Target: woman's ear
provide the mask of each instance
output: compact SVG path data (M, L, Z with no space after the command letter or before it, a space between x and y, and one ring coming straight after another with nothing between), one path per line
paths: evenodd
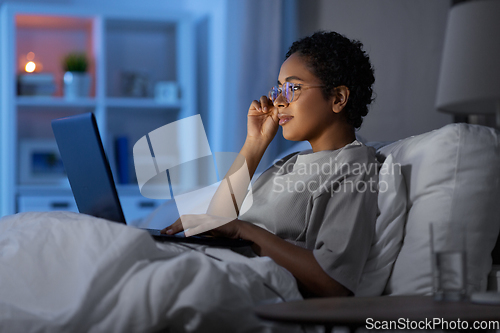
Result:
M338 113L340 113L348 102L350 92L348 88L346 86L342 85L335 88L335 92L332 103L332 108L333 112Z

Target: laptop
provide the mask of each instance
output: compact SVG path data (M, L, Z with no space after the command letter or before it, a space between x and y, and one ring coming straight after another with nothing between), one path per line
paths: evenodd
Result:
M93 113L86 113L73 116L52 120L52 127L61 157L79 212L85 214L106 219L114 222L126 224L126 222L112 174L111 169L102 144L95 117ZM206 235L198 235L187 237L183 235L171 235L161 234L159 229L143 229L148 231L153 238L158 241L168 241L201 244L222 247L239 247L252 245L251 241L210 236Z

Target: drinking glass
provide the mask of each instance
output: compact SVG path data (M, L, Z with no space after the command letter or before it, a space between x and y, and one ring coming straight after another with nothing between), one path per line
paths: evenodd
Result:
M432 262L433 290L434 299L438 301L459 301L465 299L467 286L466 280L467 276L466 271L466 253L465 240L466 236L463 226L459 223L430 223L430 239Z

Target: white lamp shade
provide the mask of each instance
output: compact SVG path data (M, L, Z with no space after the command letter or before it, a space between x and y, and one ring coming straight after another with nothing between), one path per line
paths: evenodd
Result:
M463 3L452 7L448 19L438 87L436 107L440 111L458 114L476 114L495 113L500 102L500 0L484 0Z

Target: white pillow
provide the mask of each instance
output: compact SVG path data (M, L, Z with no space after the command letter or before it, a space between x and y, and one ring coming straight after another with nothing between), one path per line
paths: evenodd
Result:
M399 163L393 163L393 155L388 155L381 167L379 174L379 185L378 204L379 214L376 221L375 234L367 261L363 270L360 282L356 291L356 296L380 296L384 290L396 259L402 246L404 226L406 221L407 211L406 186Z
M491 128L477 125L452 124L434 131L402 140L380 149L382 155L393 155L394 161L401 164L408 192L408 214L403 245L395 264L384 293L392 295L407 294L427 294L432 292L431 266L429 240L429 222L450 222L463 224L466 230L467 271L469 292L486 290L488 272L491 270L491 252L498 237L500 226L500 133Z

